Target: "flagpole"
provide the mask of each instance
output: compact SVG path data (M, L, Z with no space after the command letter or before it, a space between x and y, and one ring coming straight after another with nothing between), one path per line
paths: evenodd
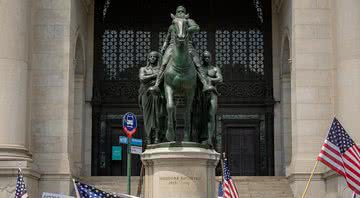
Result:
M75 179L73 177L72 181L73 179L73 183L75 190L76 196L77 198L81 198L79 194L78 189L75 183Z
M319 161L317 159L316 162L314 166L311 174L308 181L305 189L303 193L301 198L304 198L306 194L309 187L309 185L311 181L314 174L314 173Z
M221 160L221 168L222 166L221 171L222 169L221 173L222 171L222 183L224 180L224 165L223 160L226 158L225 153L224 151L223 154L223 158L219 159Z
M145 171L144 165L142 164L141 168L139 181L138 185L137 196L140 197L142 189L143 179Z

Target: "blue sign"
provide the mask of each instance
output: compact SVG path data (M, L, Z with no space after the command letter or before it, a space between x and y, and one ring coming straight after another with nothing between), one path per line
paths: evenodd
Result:
M128 138L124 136L119 136L119 142L122 144L128 144Z
M122 160L122 147L120 146L112 146L112 160Z
M123 116L123 120L122 125L123 123L123 128L125 132L128 136L129 137L130 137L136 132L137 124L136 116L133 113L129 112L127 113Z
M142 139L134 138L132 138L131 145L136 146L142 146ZM119 136L119 142L122 144L128 144L128 138L124 136Z
M136 146L142 146L142 139L132 138L131 143L131 145Z

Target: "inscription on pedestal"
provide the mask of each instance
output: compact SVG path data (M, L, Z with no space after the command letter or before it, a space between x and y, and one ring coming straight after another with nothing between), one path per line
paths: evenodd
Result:
M215 171L215 167L220 155L214 151L202 148L194 147L184 147L182 148L158 148L146 150L142 155L142 160L149 165L145 171L148 175L145 176L145 198L194 198L207 198L215 196Z
M160 184L175 185L190 185L192 181L193 182L199 182L201 179L201 177L194 176L190 177L182 176L168 176L164 177L160 177L159 176Z
M160 171L155 174L155 177L158 183L158 187L156 188L156 192L154 197L169 197L178 198L189 197L187 198L195 197L197 198L202 196L206 190L207 183L206 178L207 177L206 172L199 167L190 166L188 165L189 168L186 169L182 167L177 167L176 165L171 168L162 167L169 170L164 171Z

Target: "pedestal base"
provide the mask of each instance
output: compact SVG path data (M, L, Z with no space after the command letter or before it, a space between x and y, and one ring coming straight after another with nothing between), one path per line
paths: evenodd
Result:
M148 149L141 155L142 160L145 165L145 187L144 192L145 198L185 198L206 198L215 197L215 168L220 158L220 154L213 150L211 150L192 146L188 147L163 147Z

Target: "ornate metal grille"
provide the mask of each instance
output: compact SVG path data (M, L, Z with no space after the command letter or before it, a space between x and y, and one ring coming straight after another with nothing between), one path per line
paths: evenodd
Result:
M254 0L254 4L257 12L258 17L261 22L262 24L263 22L263 11L262 4L260 0Z
M261 31L259 30L250 30L249 33L249 56L248 54L249 60L248 64L249 66L249 72L254 72L257 74L264 75L264 48L263 35Z
M128 73L127 73L130 68L136 67L146 62L146 56L150 51L150 46L151 32L147 31L120 30L105 30L103 34L102 47L102 63L104 66L104 70L105 76L104 80L117 80L128 79Z
M207 32L205 31L200 31L202 32L195 33L192 39L193 43L194 46L198 53L200 57L201 58L202 58L204 50L208 50L208 45Z
M136 34L136 40L135 47L136 45L135 56L135 65L139 65L145 62L146 62L146 57L147 55L150 51L150 47L151 41L150 43L151 36L151 32L147 31L137 31Z
M265 52L264 33L259 29L243 29L227 30L216 30L215 33L210 31L202 31L193 35L193 44L201 58L204 51L207 50L213 51L208 46L215 46L215 59L214 63L221 68L224 76L225 83L219 86L219 90L224 98L221 101L229 102L224 97L255 98L264 98L266 94L265 81ZM152 37L151 31L119 30L109 30L104 31L102 38L102 63L104 66L104 80L109 81L118 81L115 83L107 82L106 84L111 87L106 87L102 93L103 95L112 97L117 96L121 97L124 93L128 93L127 89L136 90L138 86L137 77L137 72L140 67L146 65L146 56L151 50L153 41L158 40L156 48L160 49L163 44L167 32L162 32L154 33L159 37ZM215 34L215 40L208 40L208 34ZM127 81L120 84L121 80ZM125 82L128 86L124 87Z
M119 53L118 51L119 61L117 67L118 67L119 73L123 72L130 67L134 67L134 32L131 30L122 30L118 33L119 35ZM117 80L119 79L119 75L113 77L113 79Z
M231 34L229 31L225 30L226 31L217 30L216 33L216 38L215 42L216 48L215 46L216 52L216 65L221 67L224 65L229 65L231 61L230 47L231 39Z
M232 54L233 52L232 60L232 64L242 65L243 67L247 67L246 63L248 62L248 54L247 43L248 45L247 38L247 32L245 31L233 31L232 34Z
M263 78L264 72L264 50L263 33L259 30L236 30L232 31L224 30L225 31L218 30L216 33L216 65L220 66L226 70L229 67L239 67L235 75L239 75L247 79L254 79Z
M105 31L102 37L102 61L105 67L104 68L106 79L113 80L117 76L118 70L118 35L117 31L113 30L105 30Z
M159 32L159 51L160 51L162 47L165 40L165 39L167 32Z

